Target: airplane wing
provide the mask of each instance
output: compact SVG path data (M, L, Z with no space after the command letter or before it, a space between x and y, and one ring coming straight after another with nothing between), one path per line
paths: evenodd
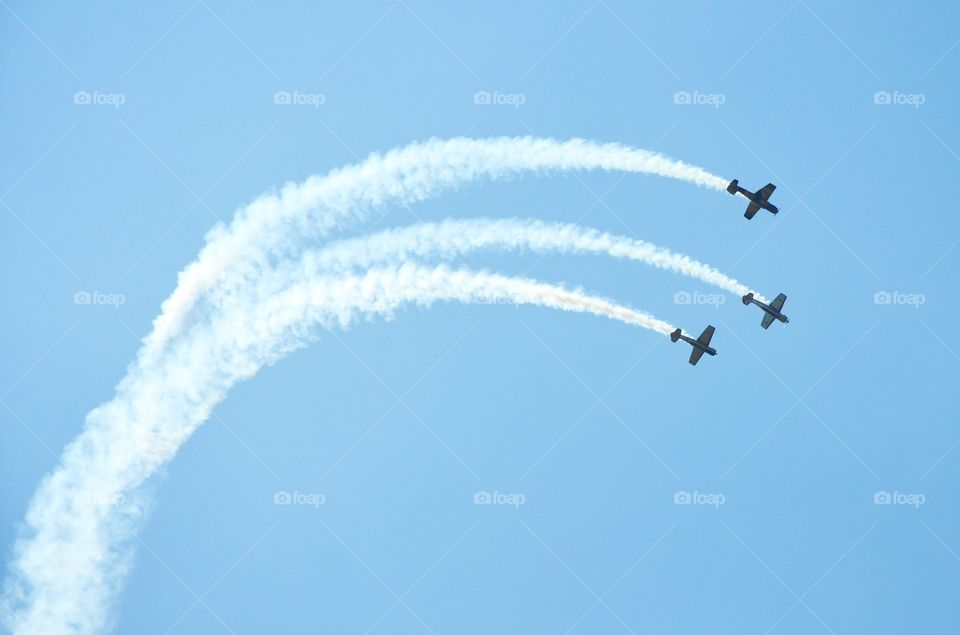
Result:
M712 325L707 326L701 334L697 339L697 341L702 344L708 346L711 340L714 333L715 329Z
M757 192L757 196L764 201L768 200L775 190L776 186L771 183L769 183Z
M754 215L759 211L760 207L758 204L751 202L747 207L745 212L745 216L748 220L753 218Z
M782 308L785 302L786 298L785 294L781 293L771 302L770 306L774 309L779 312Z
M768 313L765 313L762 320L761 325L765 330L771 325L774 320L774 316Z
M694 348L690 355L689 362L692 365L696 365L702 356L704 351L698 348Z

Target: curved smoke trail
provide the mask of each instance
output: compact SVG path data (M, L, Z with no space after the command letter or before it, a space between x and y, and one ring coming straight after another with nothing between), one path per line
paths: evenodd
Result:
M15 609L3 617L14 634L95 633L106 625L110 602L130 567L133 537L144 519L146 503L142 488L146 480L165 464L237 382L253 376L260 369L310 341L315 323L329 328L344 327L361 316L390 315L401 306L413 302L424 305L443 300L469 303L488 302L527 304L599 315L667 334L675 327L640 312L576 290L506 276L406 263L402 266L372 269L364 274L322 276L292 284L281 292L264 299L253 291L223 297L203 323L193 323L189 331L172 343L156 366L135 366L119 384L115 398L90 412L83 433L66 448L60 466L42 482L26 516L30 533L17 543L12 573L19 578L8 582L4 600Z
M302 241L320 237L345 223L363 220L374 210L389 204L405 205L431 198L446 189L484 178L497 179L525 173L578 170L602 170L653 174L682 180L701 186L725 191L727 180L701 169L650 151L609 143L605 144L579 139L563 141L530 137L504 137L488 139L457 138L416 143L381 154L374 154L357 164L335 169L324 176L311 176L300 184L288 183L279 192L262 196L240 210L229 226L218 225L207 234L207 243L193 263L179 273L177 289L166 299L138 356L147 364L180 329L198 299L215 283L231 288L257 276L275 257L291 254Z
M359 314L387 313L403 302L440 300L521 302L601 314L668 334L670 325L604 300L550 286L484 274L463 274L439 268L433 274L409 265L396 270L379 269L364 276L346 276L342 285L306 280L264 303L269 312L248 310L259 303L264 282L284 284L270 273L299 253L301 245L350 222L358 222L389 203L406 205L429 198L448 188L484 178L496 179L529 172L600 169L656 174L722 190L727 181L700 169L645 150L581 140L562 141L528 138L430 140L388 152L262 196L238 212L231 224L215 226L197 258L183 272L112 400L89 412L83 433L66 448L59 467L43 480L28 510L25 536L18 542L4 598L12 608L3 619L17 633L91 633L105 625L109 601L129 567L130 548L124 548L142 522L147 499L140 495L144 481L166 462L235 384L308 340L311 320L334 324L348 323Z
M491 248L519 250L527 249L535 253L600 253L644 263L694 278L740 296L751 293L764 302L762 295L708 265L654 244L567 223L555 223L532 219L476 219L450 219L385 230L374 234L332 242L318 250L306 252L297 264L306 275L315 275L322 271L348 271L354 269L365 269L378 264L403 262L408 259L423 260L432 257L449 260L480 249Z

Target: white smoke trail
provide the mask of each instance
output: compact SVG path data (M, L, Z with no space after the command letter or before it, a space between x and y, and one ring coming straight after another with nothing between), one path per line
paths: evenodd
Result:
M708 265L648 242L610 234L572 224L523 219L448 219L443 221L418 224L327 244L321 250L306 252L297 265L303 269L303 275L314 275L325 270L365 269L377 264L400 262L410 259L423 260L433 256L443 259L451 259L483 248L526 249L536 253L552 252L565 253L602 253L615 257L637 261L695 278L739 296L752 292L760 301L765 301L762 295Z
M144 482L169 460L235 384L311 340L315 323L331 328L344 327L361 316L390 315L411 301L425 306L437 301L500 302L535 305L595 314L669 334L673 326L645 314L604 299L534 281L440 267L428 268L409 263L402 266L373 269L364 274L323 276L298 282L269 298L260 298L254 290L221 297L203 322L193 322L188 332L172 343L156 366L133 366L117 388L116 397L89 413L83 433L66 448L59 467L44 479L28 509L26 534L18 541L4 598L12 610L4 614L5 625L16 635L96 633L107 625L111 601L130 567L133 538L145 515Z
M140 361L150 363L179 331L198 299L215 283L230 289L256 277L278 255L291 253L300 241L321 236L345 222L363 220L373 210L390 203L406 205L437 195L442 190L484 178L496 179L524 173L595 169L660 175L723 191L728 181L703 169L645 150L578 139L564 141L527 137L484 139L457 138L446 140L433 139L371 156L359 164L336 169L323 176L313 176L298 184L288 183L281 191L260 197L239 211L229 226L219 225L208 233L207 242L195 261L180 273L177 287L164 304L140 352Z
M27 515L28 536L18 546L6 600L18 609L7 620L17 632L91 632L102 626L109 597L125 575L129 550L119 549L123 540L132 536L144 513L142 497L133 496L145 479L163 464L224 396L231 385L296 345L295 336L272 343L250 334L258 332L243 313L217 313L215 301L202 319L185 322L201 298L216 285L218 292L213 298L236 300L257 287L259 276L297 252L300 243L323 235L350 220L361 220L387 203L408 204L436 195L443 189L483 178L501 178L526 172L599 169L658 174L721 190L726 181L704 171L644 150L580 140L562 142L530 138L432 140L371 157L361 163L283 187L282 192L261 197L239 212L230 225L214 227L197 259L180 274L177 288L164 304L133 365L118 386L116 398L89 413L84 433L68 446L58 469L43 481ZM670 326L601 300L559 294L530 297L530 302L602 313L668 333ZM293 335L307 327L294 324L290 328Z
M328 327L349 325L357 313L391 317L396 307L411 301L426 307L438 300L453 300L465 303L495 303L528 304L574 312L585 312L649 329L667 336L677 327L647 314L586 293L578 289L572 290L531 280L463 269L452 270L443 265L430 269L409 260L399 267L371 268L362 275L320 276L297 284L263 303L273 329L278 324L284 327L303 322L302 312L307 309L307 323L318 323ZM340 324L329 322L329 315L336 315ZM256 337L269 341L271 337Z

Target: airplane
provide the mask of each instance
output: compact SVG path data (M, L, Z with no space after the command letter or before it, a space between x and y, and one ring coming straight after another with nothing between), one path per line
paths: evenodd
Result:
M710 347L709 344L714 333L715 329L712 325L708 325L697 339L691 338L682 334L681 329L677 328L670 336L672 342L676 342L681 339L691 345L693 349L688 362L692 365L696 365L704 353L714 356L718 353L714 348Z
M766 330L775 319L785 323L789 323L789 318L781 312L783 306L786 300L785 294L781 293L768 305L755 299L752 292L742 296L742 301L744 305L755 304L761 308L765 314L760 325Z
M751 192L739 186L737 179L733 179L728 186L727 191L732 195L741 194L750 201L745 212L745 217L749 220L762 208L774 214L778 214L779 208L767 201L777 187L773 184L769 183L761 189L756 192Z

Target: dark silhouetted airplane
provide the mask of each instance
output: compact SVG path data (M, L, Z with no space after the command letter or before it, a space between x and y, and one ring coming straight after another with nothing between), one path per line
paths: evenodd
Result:
M779 210L775 205L771 204L768 200L777 187L773 184L769 183L761 189L756 192L751 192L743 188L738 185L738 179L733 179L728 186L727 191L732 195L741 194L750 201L745 212L745 216L749 221L761 208L765 209L773 214L777 214Z
M693 349L688 362L692 365L696 365L704 353L714 356L718 353L714 348L710 347L709 344L714 333L715 329L712 325L708 325L697 339L691 338L682 334L681 329L676 329L670 336L672 342L676 342L681 339L691 345Z
M787 324L789 320L787 316L781 312L783 306L786 300L785 294L781 293L768 305L754 298L754 293L749 293L742 297L743 305L755 304L761 308L765 314L760 325L766 330L775 319Z

